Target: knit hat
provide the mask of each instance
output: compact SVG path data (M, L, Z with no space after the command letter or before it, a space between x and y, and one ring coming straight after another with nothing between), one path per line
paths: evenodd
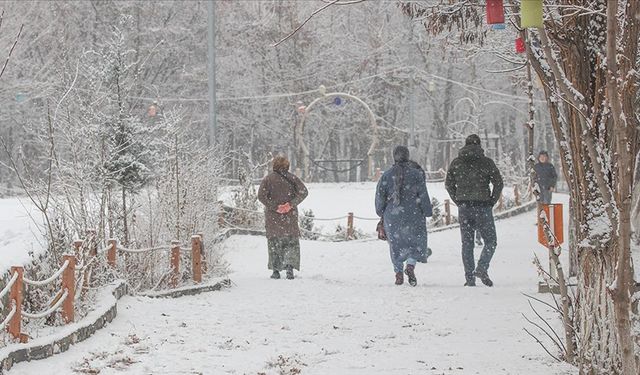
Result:
M465 141L465 145L480 145L481 143L480 137L476 134L472 134L468 136Z
M400 145L395 147L393 153L394 161L397 162L405 162L409 160L409 149L405 146Z
M540 151L538 155L539 156L544 155L548 157L548 152L543 150L544 151Z

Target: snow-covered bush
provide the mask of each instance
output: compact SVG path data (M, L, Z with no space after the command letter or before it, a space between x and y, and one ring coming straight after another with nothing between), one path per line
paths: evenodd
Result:
M318 240L319 234L315 230L315 222L314 224L315 215L311 209L304 209L299 215L299 226L300 230L301 238L307 240Z

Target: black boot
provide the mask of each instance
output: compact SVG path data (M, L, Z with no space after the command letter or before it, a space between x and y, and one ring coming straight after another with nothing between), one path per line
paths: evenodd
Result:
M269 277L272 279L280 279L280 274L278 270L273 270L273 272L271 276Z
M487 272L485 271L477 271L473 274L477 277L480 278L483 284L489 287L491 287L493 286L493 282L492 281L489 277Z
M471 287L475 287L476 285L476 281L474 276L466 276L466 281L464 285L464 286Z
M290 280L293 280L294 278L293 267L289 265L285 267L286 271L286 278Z
M415 270L415 266L413 265L407 265L405 271L405 273L408 277L408 281L410 285L414 287L417 285L417 281L414 270Z

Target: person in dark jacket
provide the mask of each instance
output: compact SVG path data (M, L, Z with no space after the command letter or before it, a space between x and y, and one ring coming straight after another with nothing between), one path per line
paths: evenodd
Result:
M503 186L503 181L500 173L493 160L485 156L480 144L479 135L473 134L466 138L464 147L460 149L459 156L452 161L447 172L445 186L451 198L458 207L458 211L462 241L462 257L466 281L465 286L475 286L475 278L479 277L486 286L494 286L488 274L489 266L497 245L497 239L492 209L499 199ZM484 246L476 268L474 257L474 234L478 230L484 241Z
M409 285L414 286L418 285L415 273L416 262L426 262L428 255L426 218L432 216L432 207L426 185L424 172L415 167L416 163L409 161L409 149L404 146L397 146L393 153L395 163L393 167L385 172L379 180L376 191L375 203L377 215L382 217L385 231L390 248L390 255L396 277L395 284L400 286L404 281L403 271L408 277Z
M534 164L535 177L535 181L538 185L540 193L539 200L541 204L550 204L552 199L552 194L555 189L557 181L557 174L555 168L552 163L549 162L549 157L547 151L541 151L538 156L538 163Z
M290 164L285 156L276 156L273 161L273 171L262 180L258 193L258 199L265 207L265 226L268 243L268 269L273 270L271 278L280 279L280 271L285 270L287 279L294 279L293 269L300 270L300 245L299 240L300 234L298 222L298 212L297 207L308 195L307 189L301 180L296 176L288 171Z

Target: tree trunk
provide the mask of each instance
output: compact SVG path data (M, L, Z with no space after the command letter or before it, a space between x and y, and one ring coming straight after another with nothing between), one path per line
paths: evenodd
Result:
M615 252L616 245L612 244L608 249L601 249L597 252L590 249L582 249L579 254L580 271L578 278L578 305L576 329L578 333L577 337L580 375L587 375L622 374L620 365L620 350L617 339L614 307L608 287L615 279L615 261L610 255Z

